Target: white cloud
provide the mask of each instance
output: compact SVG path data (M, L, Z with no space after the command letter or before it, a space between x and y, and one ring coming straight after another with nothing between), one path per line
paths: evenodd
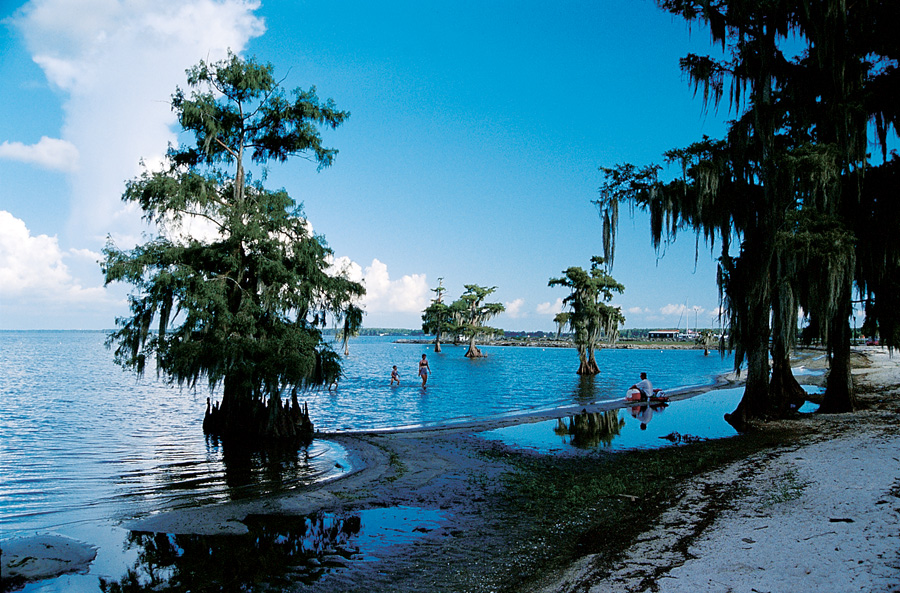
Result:
M681 315L688 310L687 306L683 304L667 304L659 310L662 315L668 316L677 315Z
M349 279L364 283L367 293L361 302L367 313L375 314L388 313L414 313L419 314L429 305L430 291L425 274L405 275L398 279L391 280L387 265L377 259L373 259L371 264L364 269L360 265L346 257L341 257L336 259L332 265L334 272L342 271Z
M12 21L23 34L32 57L43 70L49 81L65 93L62 139L78 151L81 165L71 176L73 218L69 225L81 236L102 240L108 233L137 235L143 227L138 213L121 203L124 181L140 174L139 161L159 162L169 143L177 140L170 127L176 122L168 104L176 86L185 86L184 70L202 59L214 61L223 58L228 47L239 53L251 39L263 33L264 22L253 14L260 2L247 0L187 0L180 2L159 2L155 0L31 0Z
M562 312L563 308L563 299L558 297L554 303L547 302L537 305L536 309L536 313L540 315L552 315L554 316L558 313Z
M631 315L641 315L649 313L649 309L642 308L638 306L626 309L626 312Z
M68 250L68 254L74 258L89 262L93 264L98 262L104 258L103 254L87 249L77 249L73 248L73 249Z
M24 222L5 211L0 211L0 295L8 304L12 301L21 302L34 301L55 303L64 305L68 303L77 304L91 303L106 299L105 289L101 286L85 288L73 277L64 261L68 254L61 250L57 238L44 235L32 236ZM83 249L71 253L72 257L81 258L96 257L100 255Z
M521 297L510 302L504 304L505 308L505 314L514 319L519 318L523 316L522 308L525 302Z
M27 145L20 142L14 142L4 141L0 146L0 158L35 164L45 169L72 172L78 168L79 154L77 148L70 142L63 140L50 138L43 136L37 144Z

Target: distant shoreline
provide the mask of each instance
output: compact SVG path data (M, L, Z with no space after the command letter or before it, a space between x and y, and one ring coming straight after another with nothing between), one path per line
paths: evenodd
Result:
M574 348L575 344L570 341L526 338L524 339L504 339L478 343L478 347L491 346L558 348ZM684 342L640 342L620 341L613 344L603 344L601 349L677 349L704 350L703 345ZM434 339L412 338L399 338L392 343L401 344L434 345ZM442 342L441 347L466 347L467 343ZM718 348L710 348L711 352Z

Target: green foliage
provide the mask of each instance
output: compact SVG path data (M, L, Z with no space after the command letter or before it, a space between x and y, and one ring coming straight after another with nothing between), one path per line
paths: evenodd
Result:
M568 326L571 314L568 312L563 311L555 315L553 321L557 325L557 329L556 338L559 339L564 329Z
M503 336L503 330L485 325L488 320L503 312L505 308L502 303L486 303L485 299L496 290L496 286L489 288L468 283L462 296L448 307L452 326L449 331L455 335L464 337L469 340L469 347L465 355L471 359L484 356L475 344L476 339L482 336Z
M771 486L769 490L762 495L761 506L763 509L799 499L803 494L807 487L813 484L812 482L802 481L795 469L789 469L778 476L772 479Z
M454 304L462 319L458 327L459 332L466 337L470 337L486 335L502 335L503 330L484 325L488 320L503 312L505 308L502 303L485 303L485 299L496 290L496 286L489 288L471 284L464 285L466 290Z
M424 310L422 317L422 331L426 334L432 334L439 336L453 329L452 319L449 306L442 302L434 301Z
M274 160L283 162L292 156L311 154L320 169L331 165L338 151L323 146L317 126L338 127L350 114L337 110L332 100L320 102L314 87L308 90L294 89L288 99L275 77L272 64L261 65L252 58L245 60L231 53L225 61L209 64L203 61L187 71L189 86L195 91L187 97L182 89L177 89L171 101L183 130L194 133L196 145L170 150L170 157L175 164L191 166L224 163L240 165L244 149L251 150L252 161L259 164Z
M204 378L211 387L225 384L223 405L245 410L243 404L269 396L277 399L284 388L301 388L334 380L340 373L339 358L321 338L329 317L344 321L345 336L359 328L363 312L353 303L364 294L363 286L328 271L332 254L322 238L313 235L300 207L284 190L273 191L245 180L243 156L249 150L257 163L311 154L321 167L330 164L335 151L322 147L317 124L338 125L347 115L334 109L330 101L320 105L313 92L294 91L294 101L289 103L272 75L272 67L233 56L217 64L202 63L188 71L191 96L178 89L171 103L184 129L194 134L195 144L169 148L167 169L145 172L128 183L123 200L140 206L147 220L157 224L158 235L131 250L121 250L109 239L101 265L107 283L128 282L136 288L130 299L131 316L116 320L119 327L107 341L114 347L116 362L141 374L154 356L158 375L177 384L192 386ZM183 229L202 220L212 227L211 238L193 237ZM231 176L218 166L231 165Z
M439 286L431 290L436 295L429 306L424 311L422 317L422 330L426 335L431 334L435 335L435 341L439 342L443 334L450 334L455 333L456 325L453 314L450 307L443 302L443 294L447 289L441 285L443 278L439 278Z
M550 279L549 286L565 286L572 291L562 302L572 309L567 318L569 326L574 334L574 340L579 353L580 362L579 374L595 374L600 371L595 359L594 351L598 349L604 337L610 342L616 341L619 326L625 321L620 308L607 305L615 293L621 294L625 287L619 283L605 270L603 257L595 256L591 258L591 267L589 272L579 267L571 267L564 271L564 276Z
M867 228L873 209L880 209L897 188L880 187L881 198L873 201L867 194L868 144L871 120L884 156L890 127L897 133L900 78L896 65L900 47L897 36L882 25L900 18L900 4L884 2L845 3L833 0L812 7L806 2L697 1L663 0L659 6L689 21L708 26L713 41L722 45L725 58L690 55L681 60L681 69L707 106L718 106L726 94L736 115L723 141L706 138L685 148L667 151L665 161L680 167L680 177L665 183L658 181L656 164L641 168L628 164L602 169L605 177L597 204L603 221L605 256L611 262L620 202L650 210L652 238L656 247L686 228L710 244L721 242L719 287L737 367L748 362L747 395L766 405L781 398L777 385L767 394L769 337L776 367L785 364L796 332L797 310L801 306L827 342L832 361L828 392L847 402L837 408L852 408L849 386L849 324L852 285L879 287L866 295L867 311L891 325L889 309L875 306L878 299L891 301L894 284L882 282L885 263L897 261L898 249L879 247L892 232L871 238ZM782 53L788 38L805 45L806 51L793 58ZM866 257L856 266L856 250L882 255L873 267ZM740 239L740 254L732 253L731 241ZM888 215L894 229L900 218ZM844 380L830 381L838 373Z

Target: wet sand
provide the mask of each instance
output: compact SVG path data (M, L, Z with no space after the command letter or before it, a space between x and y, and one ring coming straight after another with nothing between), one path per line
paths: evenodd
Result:
M900 512L900 437L897 430L900 400L900 366L881 349L865 349L870 362L854 370L864 411L848 415L816 416L797 421L813 434L800 445L755 456L689 481L678 504L666 511L655 529L644 534L615 566L604 565L596 556L584 556L559 573L545 574L533 591L811 591L815 589L841 591L889 590L900 583L900 548L898 540ZM336 512L397 506L442 510L449 517L445 525L403 549L391 550L375 567L355 566L316 583L310 590L402 590L411 591L504 589L530 561L520 544L512 557L510 542L532 537L537 547L541 539L520 515L504 512L501 476L511 469L501 455L482 455L499 446L474 436L473 432L525 421L538 421L581 412L623 407L626 402L608 402L564 410L535 412L523 417L434 429L411 429L393 432L323 435L348 449L355 469L339 479L291 494L179 510L125 520L124 526L131 530L180 534L245 534L247 515L309 514L318 511ZM738 483L742 490L724 506L716 493L732 489ZM29 578L45 578L45 573L28 573L21 564L19 574ZM821 356L802 361L808 367L822 366ZM737 377L726 377L717 387L736 385ZM675 399L693 396L693 391L673 395ZM491 575L492 582L480 581L479 573ZM28 553L40 565L34 546ZM91 561L81 556L81 570ZM11 559L4 548L3 565ZM80 569L69 563L66 570Z

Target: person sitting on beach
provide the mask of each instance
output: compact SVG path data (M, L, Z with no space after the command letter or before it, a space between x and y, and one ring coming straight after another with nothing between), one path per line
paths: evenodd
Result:
M398 370L396 365L393 365L391 373L391 377L390 384L392 387L395 381L399 387L400 383L400 378Z
M426 357L426 354L422 354L422 358L419 362L418 373L422 379L422 383L423 389L426 385L427 381L429 372L431 371L429 363Z
M630 389L636 389L640 391L642 400L648 400L654 393L652 384L647 377L647 372L641 372L640 375L641 381L636 384L631 386Z

